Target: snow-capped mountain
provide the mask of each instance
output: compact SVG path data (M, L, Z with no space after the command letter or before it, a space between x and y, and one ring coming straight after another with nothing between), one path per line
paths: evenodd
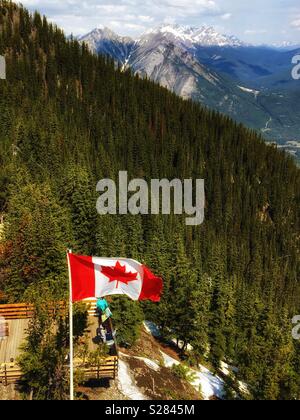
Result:
M116 42L125 43L131 43L132 39L128 37L122 37L118 35L114 32L108 28L103 26L95 29L86 35L82 36L77 39L80 41L84 41L92 50L96 50L103 41L108 41L108 40Z
M107 27L96 28L88 34L80 37L78 39L85 42L93 51L97 51L104 41L108 41L130 45L134 43L137 45L143 44L155 37L159 36L179 44L188 47L195 46L212 47L210 46L221 47L241 47L247 45L234 36L225 35L218 32L212 27L207 26L195 27L182 25L172 24L167 25L163 24L142 34L138 39L134 40L128 37L121 37Z
M289 47L254 46L242 42L235 37L221 34L211 27L194 27L165 24L146 32L136 40L118 35L109 29L104 27L96 29L78 40L87 44L92 51L110 56L125 69L129 68L135 73L148 78L158 83L186 99L192 99L223 113L250 127L261 131L263 135L273 141L277 140L281 145L289 141L300 141L300 114L299 103L300 85L291 78L291 62L294 51L287 51Z
M187 26L181 25L162 25L158 27L145 33L142 37L142 39L158 34L162 34L166 36L171 36L176 40L189 45L194 45L208 47L208 46L229 47L239 47L247 45L234 36L230 36L218 33L213 27L206 26L196 27Z
M186 98L191 97L196 85L198 76L214 84L219 76L204 66L196 57L197 49L206 47L227 48L234 48L241 47L246 45L233 36L222 35L213 28L208 26L196 27L164 24L146 32L137 39L125 38L118 35L109 29L104 27L96 29L78 40L86 43L92 51L109 55L122 64L124 69L128 68L159 83L180 95Z
M273 47L277 49L286 50L294 50L298 48L300 48L300 43L298 42L293 42L285 41L281 43L279 43L271 44L271 47Z
M132 46L134 42L131 38L127 37L122 37L118 35L107 27L101 27L95 29L88 34L77 38L78 40L87 44L91 51L98 53L100 52L103 54L111 56L120 62L124 62L127 58L130 52Z
M218 33L213 27L205 27L205 26L195 31L193 38L194 41L197 45L206 46L233 47L240 47L248 45L241 41L236 37L232 35L230 36Z

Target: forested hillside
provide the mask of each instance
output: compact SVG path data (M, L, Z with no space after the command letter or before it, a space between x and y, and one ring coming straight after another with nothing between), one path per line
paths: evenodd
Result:
M229 120L194 103L182 100L155 84L120 71L106 58L95 56L76 41L66 39L63 33L39 15L30 16L26 10L8 2L0 1L0 53L7 59L7 81L0 81L0 211L5 223L0 245L0 290L4 290L11 301L23 301L29 289L37 291L50 287L60 299L67 295L66 248L72 248L74 252L87 255L132 257L147 264L164 279L164 294L161 304L135 304L126 299L114 299L113 311L119 328L119 340L130 345L137 338L142 320L146 318L160 324L165 334L193 345L194 361L207 357L216 369L223 359L239 367L239 375L250 387L254 399L287 399L300 398L300 343L293 340L291 318L300 312L299 243L300 173L291 159L267 144L255 134ZM103 178L117 179L119 170L128 170L130 178L205 178L207 199L205 223L198 227L186 227L184 216L100 216L96 212L96 183Z

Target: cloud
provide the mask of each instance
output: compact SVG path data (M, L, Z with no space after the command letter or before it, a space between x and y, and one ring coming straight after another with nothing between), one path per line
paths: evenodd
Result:
M203 23L203 19L211 17L219 17L224 20L230 19L231 15L219 5L220 0L108 0L22 0L23 5L28 7L32 10L37 9L46 14L48 18L64 28L67 33L85 33L100 25L111 26L121 32L126 29L126 32L134 34L150 28L165 21L173 22L186 23L192 19L195 22Z
M244 33L247 35L253 35L266 34L268 31L265 29L249 29L244 31Z
M300 30L300 15L295 18L297 19L294 19L291 23L291 27L296 29L299 30Z
M222 15L221 16L222 21L223 20L227 20L231 19L232 15L231 13L226 13Z
M299 0L251 0L251 2L234 0L19 0L31 10L37 9L65 30L67 34L84 34L97 27L108 26L121 35L129 35L135 37L147 30L165 22L197 26L207 24L215 27L222 32L235 35L249 42L281 42L283 37L291 42L300 28L300 19ZM286 34L281 33L286 28Z

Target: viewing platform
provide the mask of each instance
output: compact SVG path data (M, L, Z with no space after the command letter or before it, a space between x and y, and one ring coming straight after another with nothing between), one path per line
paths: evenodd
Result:
M20 349L26 338L28 329L30 326L30 320L34 314L34 306L23 303L21 304L10 304L0 305L0 384L5 386L18 383L22 377L22 373L17 363L18 358L22 354ZM82 361L75 358L74 361L75 369L79 369L83 372L85 381L92 380L109 379L113 380L117 377L118 369L118 351L114 336L113 328L111 320L109 320L107 332L110 339L108 342L108 354L98 366L82 365ZM100 339L98 332L99 326L95 300L86 301L88 316L88 326L86 331L88 342L88 348L91 353L99 348ZM62 308L66 307L66 303L62 302L60 304Z

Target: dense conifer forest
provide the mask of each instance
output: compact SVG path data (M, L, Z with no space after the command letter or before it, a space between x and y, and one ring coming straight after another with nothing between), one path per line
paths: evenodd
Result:
M275 148L267 145L253 132L195 103L183 100L153 83L117 69L109 58L92 55L85 46L72 39L67 40L63 32L36 13L31 16L26 9L5 1L0 2L0 54L5 55L7 63L7 80L0 83L0 212L4 222L0 245L0 290L4 291L11 301L24 301L28 295L44 291L59 298L65 298L69 292L65 250L71 247L74 253L102 256L126 256L143 262L164 278L164 294L160 304L139 304L117 297L112 304L121 344L132 345L138 336L144 318L152 320L160 326L166 337L174 337L192 345L194 362L207 359L216 370L224 359L239 369L239 377L249 385L252 399L300 399L300 343L292 339L292 317L300 312L299 244L300 172L293 160ZM130 178L169 178L205 178L206 200L205 223L198 227L187 227L183 216L99 216L96 211L96 183L103 178L117 179L119 170L127 170Z

